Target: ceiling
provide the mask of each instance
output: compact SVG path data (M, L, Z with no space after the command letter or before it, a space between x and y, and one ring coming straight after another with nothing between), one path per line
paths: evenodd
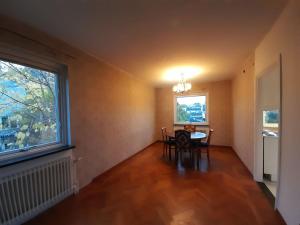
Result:
M212 81L228 79L232 77L241 63L254 49L274 22L286 4L286 0L152 0L28 0L24 1L16 0L1 0L0 13L23 22L64 41L98 58L108 62L156 86L161 86L171 82L162 77L165 70L175 66L190 65L199 67L203 73L193 79L200 82Z

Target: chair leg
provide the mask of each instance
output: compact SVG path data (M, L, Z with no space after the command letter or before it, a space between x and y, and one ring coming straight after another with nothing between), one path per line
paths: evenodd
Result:
M196 163L196 169L199 169L200 168L199 163L201 155L200 156L201 152L199 155L199 152L201 151L197 150Z
M178 162L181 163L182 161L182 152L180 150L178 153Z
M169 144L168 148L169 152L169 160L171 161L172 160L171 153L171 146Z
M199 148L201 149L198 149L198 158L199 156L198 164L198 168L200 171L201 158L202 158L202 154L201 150L203 149Z
M192 162L195 169L197 170L198 166L198 159L197 150L194 149L192 152Z
M179 151L178 154L178 161L181 165L182 161L182 151Z
M167 159L168 157L168 144L166 144L165 147L165 155Z
M207 158L209 162L210 160L210 156L209 147L207 147Z
M201 158L201 150L203 149L199 148L198 150L199 154L199 161Z

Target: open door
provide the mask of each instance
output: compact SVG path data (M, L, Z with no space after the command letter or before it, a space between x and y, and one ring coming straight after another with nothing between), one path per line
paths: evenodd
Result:
M255 130L255 179L259 182L263 183L275 200L275 209L277 204L276 200L278 196L279 183L280 159L280 148L281 126L281 57L279 57L274 64L270 65L266 70L257 77L256 84L256 112L255 119L256 123Z

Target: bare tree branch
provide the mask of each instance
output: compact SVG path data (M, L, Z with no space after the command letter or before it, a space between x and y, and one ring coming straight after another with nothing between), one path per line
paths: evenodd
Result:
M35 80L28 77L28 75L23 72L16 67L11 63L1 62L12 69L16 72L23 76L24 78L34 83L40 84L39 83L39 82ZM43 83L43 85L47 86L47 84Z
M27 103L26 103L14 98L15 97L12 97L9 95L1 91L0 92L1 94L18 103L25 105L25 106L35 108L39 110L43 115L45 118L45 115L43 111L43 110L38 107L31 105Z

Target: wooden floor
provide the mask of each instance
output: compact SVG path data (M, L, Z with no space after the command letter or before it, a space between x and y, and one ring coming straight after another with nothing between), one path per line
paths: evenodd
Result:
M28 223L34 225L74 225L149 225L245 225L275 225L284 224L277 213L273 209L269 201L253 180L245 167L230 148L216 147L211 148L211 162L208 166L206 159L202 156L201 171L196 171L192 169L178 169L174 163L170 163L162 158L162 143L156 143L140 153L97 178L77 195L69 198Z

